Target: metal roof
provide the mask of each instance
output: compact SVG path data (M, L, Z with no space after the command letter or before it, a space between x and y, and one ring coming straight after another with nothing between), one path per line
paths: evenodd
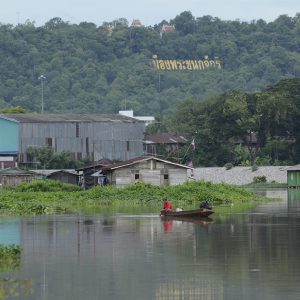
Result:
M42 175L47 176L57 173L61 172L74 175L78 175L78 173L74 170L76 169L39 169L35 170L29 170L34 173Z
M168 133L159 133L161 134L149 135L145 135L144 142L147 143L152 144L150 143L167 144L185 144L187 143L187 139L181 135L179 136Z
M171 162L166 160L160 159L156 157L149 156L145 156L143 157L139 157L135 158L125 161L116 163L109 165L104 166L102 169L103 170L112 170L124 167L133 165L143 161L154 160L159 161L164 163L169 164L183 168L189 169L193 169L193 168L188 166L176 163Z
M287 171L300 171L300 164L293 166L288 168Z
M117 114L79 114L81 115L75 114L0 114L0 118L16 122L27 123L35 123L58 122L129 122L127 123L143 122L136 119L129 117Z
M21 169L19 168L8 168L4 169L1 169L0 171L0 175L11 176L19 176L36 175L40 175L40 174L30 171Z
M102 159L92 164L87 165L76 169L76 171L80 171L84 170L89 169L100 167L106 166L107 165L111 165L113 162L111 160L107 159Z

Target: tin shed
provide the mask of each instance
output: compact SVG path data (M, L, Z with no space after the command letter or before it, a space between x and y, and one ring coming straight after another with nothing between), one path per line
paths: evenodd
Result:
M287 169L287 176L288 188L300 188L300 164L293 166Z
M36 179L42 179L43 175L35 173L35 172L24 170L17 168L8 168L6 169L0 170L0 185L17 185L23 182L30 182Z

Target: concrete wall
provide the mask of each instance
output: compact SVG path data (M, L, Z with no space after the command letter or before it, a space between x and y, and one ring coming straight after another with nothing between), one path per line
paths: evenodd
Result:
M271 182L274 181L278 183L287 183L287 170L288 166L260 166L257 171L252 171L252 167L235 167L231 169L227 170L223 167L199 168L194 169L194 178L197 180L201 180L210 181L213 183L222 183L222 182L231 184L238 185L248 184L253 182L253 178L257 176L266 176L267 182Z

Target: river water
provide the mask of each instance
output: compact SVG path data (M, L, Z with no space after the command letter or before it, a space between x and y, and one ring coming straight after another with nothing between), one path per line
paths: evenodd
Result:
M19 243L22 248L21 264L16 268L0 270L0 299L96 300L101 299L108 300L161 299L245 300L249 299L292 300L300 299L300 191L291 191L288 196L286 190L277 190L276 193L269 191L263 191L269 197L284 197L283 201L272 201L256 208L248 213L238 214L213 215L210 221L196 223L173 221L162 221L157 215L67 215L41 216L25 218L8 218L0 220L0 243L7 241Z

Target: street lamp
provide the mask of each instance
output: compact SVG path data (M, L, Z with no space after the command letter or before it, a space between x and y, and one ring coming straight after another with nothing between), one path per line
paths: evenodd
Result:
M41 112L43 115L44 111L44 82L46 79L47 78L43 75L41 75L37 78L41 81L41 98L42 102L41 107Z

